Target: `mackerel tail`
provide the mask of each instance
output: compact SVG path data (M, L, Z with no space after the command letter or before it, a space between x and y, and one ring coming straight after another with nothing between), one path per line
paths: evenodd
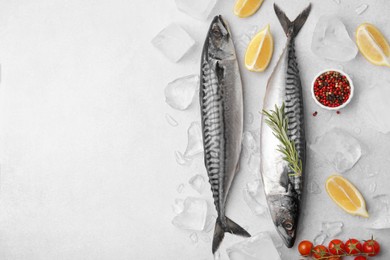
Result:
M243 127L243 97L241 79L234 46L229 28L226 21L219 15L212 20L203 48L201 63L200 103L204 153L204 162L207 171L216 209L218 216L216 221L212 246L212 252L215 253L219 247L224 237L225 232L243 236L250 237L250 235L247 231L231 220L225 214L225 208L230 187L237 172L238 164L240 156Z
M275 4L274 6L275 12L280 22L287 37L287 41L286 46L275 67L268 81L263 106L264 111L270 111L275 109L275 106L283 108L287 121L287 132L288 138L295 146L299 159L302 164L302 172L296 175L286 160L284 154L279 151L280 142L274 134L271 128L267 124L264 115L261 120L260 154L261 162L260 168L267 202L271 216L277 231L287 247L290 248L294 245L296 237L301 205L301 201L303 190L303 181L305 173L306 147L304 116L302 89L296 57L294 40L306 21L311 9L311 4L304 10L299 15L294 21L290 21L284 12Z

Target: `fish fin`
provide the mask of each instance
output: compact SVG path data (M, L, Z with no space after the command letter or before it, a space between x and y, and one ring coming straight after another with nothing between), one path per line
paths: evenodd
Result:
M242 236L247 237L251 237L251 235L243 228L237 224L227 217L226 218L227 228L226 232L229 232L233 234Z
M292 38L296 37L306 21L310 13L311 9L311 4L302 11L293 22L291 22L284 12L280 9L278 5L274 4L274 6L275 12L287 36Z
M218 218L215 225L213 240L212 247L212 253L214 254L218 249L224 237L224 233L227 232L237 235L243 236L246 237L251 237L251 235L243 228L231 220L229 218L225 217L226 223L226 227L224 228L222 227L221 222Z
M225 232L222 228L221 223L219 219L217 219L215 226L213 239L212 246L212 253L215 254L215 253L218 249L224 237L224 232Z

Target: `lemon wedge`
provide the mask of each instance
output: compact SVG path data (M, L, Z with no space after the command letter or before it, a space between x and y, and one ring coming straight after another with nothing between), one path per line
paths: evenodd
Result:
M272 57L273 51L273 39L272 35L270 31L270 26L268 25L256 34L250 42L247 48L245 55L245 66L248 70L257 72L261 72L266 69Z
M347 212L353 215L358 215L364 217L369 217L366 207L365 201L363 197L353 184L343 177L339 175L332 175L327 179L326 184L326 190L328 194L337 205Z
M237 0L234 7L234 14L242 18L248 17L254 14L260 7L263 1L264 0Z
M358 47L363 56L369 61L375 65L386 66L390 67L390 48L389 44L381 32L373 25L368 23L365 23L360 25L357 29L356 34L356 39Z

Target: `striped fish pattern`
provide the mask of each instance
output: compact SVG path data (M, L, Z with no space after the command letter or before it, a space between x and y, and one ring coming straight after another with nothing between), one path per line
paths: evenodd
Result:
M287 247L291 248L295 242L298 221L299 219L301 199L303 188L303 180L305 173L305 165L306 147L303 98L301 82L296 57L294 40L300 30L304 24L311 10L311 4L292 22L288 19L284 12L276 5L274 5L275 12L287 36L287 41L286 46L268 82L263 105L263 109L267 111L274 110L275 106L281 107L285 104L285 113L288 121L287 132L290 140L294 141L299 157L302 161L303 172L300 176L294 175L287 162L283 159L284 155L278 151L278 146L280 142L273 134L272 129L268 127L265 121L265 117L262 117L261 126L260 148L261 164L261 172L267 203L274 223L277 231Z
M294 41L290 41L287 48L288 54L287 62L286 86L285 113L288 120L288 135L290 140L294 141L298 154L301 160L305 158L306 146L305 140L304 119L303 100L300 76L299 75L299 71L295 53L295 45ZM294 189L299 196L302 191L302 178L293 176L294 172L289 168L289 173L291 181L294 185Z
M225 216L225 209L227 198L231 184L237 171L241 148L241 143L243 128L243 101L241 80L234 47L229 28L225 20L219 15L214 18L210 26L205 42L202 54L201 66L200 101L204 151L204 162L208 174L215 205L218 215L215 226L212 248L212 252L215 253L223 239L226 232L248 237L251 236L243 228Z

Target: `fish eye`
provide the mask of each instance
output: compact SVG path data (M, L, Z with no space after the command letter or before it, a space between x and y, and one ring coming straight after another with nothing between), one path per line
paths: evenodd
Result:
M213 35L217 38L221 38L222 34L218 27L215 27L212 31Z
M285 225L283 225L286 230L291 231L293 228L293 226L291 222L288 221L283 224Z

